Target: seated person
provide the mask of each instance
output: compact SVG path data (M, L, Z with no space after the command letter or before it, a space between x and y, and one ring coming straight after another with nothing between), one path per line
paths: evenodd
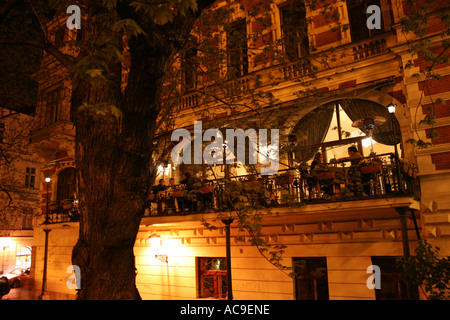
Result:
M350 161L352 166L358 165L360 161L361 161L363 157L355 146L350 146L348 149L348 157L342 158L338 160L341 162L346 161Z
M166 203L168 207L173 211L171 212L177 212L177 205L179 209L182 205L180 202L183 200L177 197L176 198L172 195L167 199ZM177 190L177 187L175 183L175 179L174 178L170 178L169 181L169 185L166 190L172 192Z
M158 193L166 190L167 188L166 184L165 186L165 181L164 179L160 179L159 182L159 184L153 187L153 191L155 194L157 201L157 213L160 214L162 213L162 205L163 199L160 198L158 194Z
M362 192L353 186L354 185L359 183L357 182L361 182L364 184L365 180L364 177L361 177L361 173L359 169L357 167L363 158L355 146L350 146L348 149L348 157L340 159L340 161L349 161L351 162L351 166L349 171L349 175L351 180L352 185L349 189L354 192Z
M200 194L198 195L200 203L201 208L201 211L209 210L213 208L213 193L208 192L204 193L205 192L200 192ZM202 183L202 187L213 186L212 182L208 181L207 179L203 179Z
M332 187L330 181L323 180L319 181L314 175L312 178L308 179L308 187L310 194L315 186L317 190L321 190L328 196L333 196L333 192ZM315 156L311 164L311 173L314 173L315 170L320 168L321 165L323 165L323 157L322 153L318 152Z
M173 191L176 189L175 179L174 178L170 178L169 181L169 183L168 190Z
M153 187L153 190L156 192L165 191L167 188L166 184L165 186L165 181L164 179L160 179L159 182L159 184Z
M187 172L183 174L185 178L181 181L180 180L180 184L185 185L185 189L189 192L195 189L195 184L198 183L198 179L194 177L192 177L190 173L188 172ZM195 211L197 211L197 201L193 195L188 195L187 197L183 197L182 202L183 200L183 209L188 208L190 212Z

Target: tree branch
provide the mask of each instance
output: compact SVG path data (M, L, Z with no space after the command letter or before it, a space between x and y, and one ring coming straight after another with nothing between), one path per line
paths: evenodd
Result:
M63 53L54 46L54 45L47 41L43 42L35 40L23 39L0 39L0 44L16 46L29 46L44 50L45 51L50 54L58 60L63 66L69 70L75 63L75 59L72 57Z

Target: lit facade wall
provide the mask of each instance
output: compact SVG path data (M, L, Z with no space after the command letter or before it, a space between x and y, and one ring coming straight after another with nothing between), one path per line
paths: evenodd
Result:
M323 104L337 99L358 97L385 105L397 103L396 116L401 128L404 156L419 166L421 203L409 197L390 199L366 200L304 206L300 208L281 209L281 216L264 219L263 232L272 245L286 245L282 263L291 268L294 257L325 257L326 261L329 299L375 299L375 292L367 287L367 267L373 264L373 257L401 257L404 253L401 223L395 208L404 207L417 210L418 230L409 214L406 219L407 231L411 253L415 248L418 231L420 236L439 246L443 256L450 255L450 164L449 159L450 141L447 133L450 123L448 82L450 69L448 65L437 66L444 79L426 87L422 81L413 76L425 64L420 57L413 57L414 67L404 68L412 57L397 24L404 13L401 1L392 0L392 28L384 34L354 43L348 30L331 31L318 12L307 12L314 22L310 30L310 40L318 47L318 54L336 47L335 59L328 61L328 67L318 73L312 85L327 95L319 102ZM218 230L210 231L202 227L202 218L213 223L215 215L190 215L174 217L144 217L135 245L138 289L143 299L199 299L199 259L208 257L225 258L225 234L223 225L216 223ZM232 262L233 294L235 299L296 299L294 280L271 264L250 243L237 241L237 236L246 236L234 226L232 230L231 258ZM67 268L71 263L71 252L78 236L78 225L75 221L53 224L50 232L48 290L51 298L75 298L75 290L66 288ZM64 145L48 144L53 155L48 160L62 159L60 163L48 164L43 167L53 179L66 166L74 166L71 141ZM428 127L419 124L433 98L441 97L446 104L436 105L437 129L440 133L440 139L427 138ZM34 267L35 289L38 295L42 279L44 244L44 233L39 225L35 230L36 263ZM187 101L197 101L196 93L183 98L179 110L178 125L191 124L198 119ZM301 88L296 81L287 81L270 90L285 104L294 100L293 93ZM151 234L157 234L162 238L161 255L167 255L167 263L156 257L148 239ZM416 149L405 141L415 137L415 129L424 140L434 143L427 149ZM279 39L280 19L275 8L269 33L273 39ZM291 128L314 107L310 107L288 119ZM337 9L341 15L343 24L348 23L347 11L344 3L339 2ZM438 25L430 38L438 47L441 40L436 34L442 29ZM293 75L293 69L275 69L271 71ZM224 112L206 104L203 108L209 108L218 114ZM263 67L250 64L250 71ZM44 182L41 186L42 193L46 194ZM248 33L258 26L250 25ZM388 80L389 85L376 86ZM373 53L378 46L382 52ZM54 193L56 188L53 184L50 190ZM42 207L46 203L43 196ZM388 1L382 1L385 7Z

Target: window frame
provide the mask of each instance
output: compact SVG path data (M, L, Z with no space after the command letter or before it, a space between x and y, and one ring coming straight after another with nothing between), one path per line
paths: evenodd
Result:
M327 257L293 257L292 260L294 272L294 286L295 300L325 300L329 300L329 293L328 274ZM325 272L323 276L321 276L325 279L320 279L319 277L313 278L315 277L313 273L316 272L319 267L317 267L313 270L314 271L310 270L302 274L304 275L302 276L311 277L312 281L313 281L312 286L313 289L309 296L314 296L314 299L300 299L300 281L301 279L297 270L300 260L305 260L307 263L307 268L312 267L316 264L324 264ZM320 285L325 285L326 289L326 293L321 293L325 295L320 299L317 290L318 287L317 280L326 280Z
M53 124L59 122L61 114L62 96L62 87L57 87L45 93L44 98L45 103L44 116L44 126L48 126Z
M197 257L197 298L211 298L219 300L223 300L227 299L228 295L227 272L227 258L223 257ZM214 294L211 296L204 293L208 289L203 287L205 283L205 278L213 276L213 287L212 287ZM214 269L204 269L205 266L213 262L215 260L221 260L221 264L224 268ZM216 288L218 289L216 293Z
M26 167L25 178L25 186L26 188L35 189L36 185L36 168L30 167Z
M346 0L347 13L349 25L350 38L352 43L357 42L364 41L380 35L390 30L390 20L392 21L392 17L391 4L390 2L387 4L388 8L385 8L385 2L382 0ZM367 28L366 23L367 19L372 15L367 13L367 7L371 5L375 5L379 6L380 10L381 18L381 29L372 29ZM353 14L351 13L355 10L359 12L361 10L365 15ZM366 35L362 35L358 34L362 29L367 31ZM356 17L363 20L362 22L354 19Z
M239 78L245 76L249 74L249 66L248 43L247 20L243 18L232 23L230 28L231 30L227 31L226 36L227 62L227 74L229 79ZM236 41L229 42L234 39L233 33L241 34L245 40L240 40L238 44ZM239 46L242 44L244 46Z
M280 29L283 51L286 56L290 61L294 61L308 55L310 49L309 42L308 27L307 10L305 2L302 0L297 0L293 1L289 1L278 5L280 24ZM288 19L286 18L284 13L288 7L295 6L300 5L304 11L304 16L300 17L305 20L305 27L306 29L302 39L297 44L292 51L295 51L293 55L286 50L285 34L294 31L295 33L294 37L300 40L301 38L293 21L296 19L295 14ZM291 20L293 20L287 23L286 24L285 20Z

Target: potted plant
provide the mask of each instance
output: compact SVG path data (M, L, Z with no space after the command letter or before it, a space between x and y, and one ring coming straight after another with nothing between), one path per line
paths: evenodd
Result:
M185 197L186 195L185 185L180 185L180 186L176 188L173 192L173 197Z
M203 186L199 188L199 192L202 194L209 194L214 192L214 186L210 185L208 186Z
M289 172L289 171L275 177L275 182L277 185L281 185L292 184L294 179L293 175Z
M365 159L360 162L360 165L361 173L366 174L378 173L382 171L382 168L383 160L377 156L376 155L375 153L371 153L368 158Z
M418 170L416 165L410 161L406 159L400 159L401 169L403 173L409 177L413 178L413 179L417 178L417 176Z
M49 209L49 211L56 211L58 208L58 203L56 202L51 202L48 207Z
M336 175L336 173L333 166L329 166L324 164L319 164L316 169L312 170L313 172L315 171L314 176L315 174L316 179L321 180L331 180L335 179Z
M63 209L65 210L69 210L73 208L73 202L64 202L63 205Z

